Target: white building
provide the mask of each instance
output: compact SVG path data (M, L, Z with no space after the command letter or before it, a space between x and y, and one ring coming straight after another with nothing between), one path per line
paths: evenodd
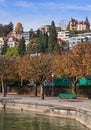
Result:
M91 42L91 32L86 33L78 34L78 36L86 37L85 38L86 40Z
M22 36L23 38L24 36L26 47L29 42L30 36L29 32L23 32Z
M5 42L3 38L0 38L0 50L2 46L3 46Z
M19 42L18 39L12 36L10 37L9 37L7 41L7 45L10 47L16 47L14 46L18 45Z
M70 37L68 40L69 44L69 48L71 48L79 43L82 43L86 41L85 37L80 36L78 37Z
M58 33L57 38L65 41L69 41L68 40L71 36L70 32L68 31L61 31L59 32Z

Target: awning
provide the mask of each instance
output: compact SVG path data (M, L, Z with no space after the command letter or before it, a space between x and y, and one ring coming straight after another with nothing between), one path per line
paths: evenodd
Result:
M80 79L79 84L78 82L77 86L91 86L91 79L89 79L85 77L81 78L83 79Z
M67 87L72 85L72 81L69 79L64 77L62 78L55 78L54 81L54 85L57 86L66 86Z

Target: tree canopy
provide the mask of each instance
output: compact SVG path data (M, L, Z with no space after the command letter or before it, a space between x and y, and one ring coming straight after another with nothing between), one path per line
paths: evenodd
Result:
M23 31L23 27L21 23L19 23L21 22L17 23L15 27L15 31L18 33L22 33Z

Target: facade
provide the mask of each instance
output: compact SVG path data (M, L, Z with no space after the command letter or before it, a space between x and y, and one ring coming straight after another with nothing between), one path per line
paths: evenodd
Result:
M7 37L11 37L12 36L18 39L21 39L22 38L22 34L19 34L14 30L8 34Z
M1 54L2 47L3 47L5 43L5 39L1 37L0 38L0 52Z
M48 33L50 29L50 25L43 25L38 29L42 32Z
M22 36L23 38L24 36L26 47L29 42L30 36L29 32L23 32Z
M0 38L0 49L1 49L5 42L3 38L1 36Z
M7 43L7 44L9 47L13 47L17 46L19 42L18 39L12 36L8 38Z
M71 37L71 33L68 31L62 31L58 32L57 38L62 40L66 41Z
M90 30L90 26L89 22L85 20L86 21L78 21L75 19L71 18L70 22L69 20L68 29L71 31L75 31L73 30L80 31L89 31Z
M0 50L4 45L6 41L8 46L9 47L14 47L18 45L19 41L18 39L12 36L8 37L6 37L2 38L1 36L0 41Z
M81 36L77 37L73 37L69 38L68 43L69 41L69 48L71 49L72 48L79 43L82 43L86 41L85 37Z

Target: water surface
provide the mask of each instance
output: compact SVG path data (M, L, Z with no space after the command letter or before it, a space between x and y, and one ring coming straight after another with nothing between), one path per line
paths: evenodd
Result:
M35 115L37 114L28 111L26 112L22 111L8 110L5 112L2 110L0 112L0 130L90 130L88 129L84 126L78 122L74 120L68 119L57 118L45 116Z

